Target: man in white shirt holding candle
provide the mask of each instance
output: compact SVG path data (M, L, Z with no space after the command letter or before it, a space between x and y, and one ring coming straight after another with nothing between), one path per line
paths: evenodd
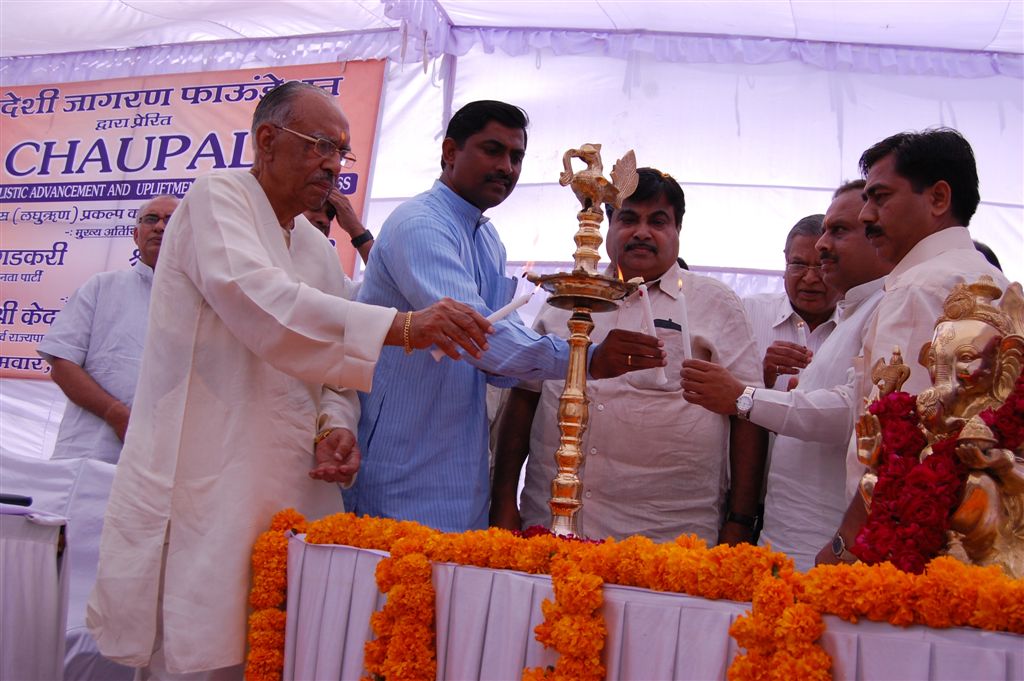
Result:
M767 387L785 391L791 380L806 367L815 353L836 326L835 306L840 294L824 278L816 244L822 232L823 214L814 214L800 219L787 234L784 251L786 266L784 276L784 292L759 294L744 299L743 303L758 343L764 373L763 380Z
M813 362L801 374L799 387L793 391L755 389L748 408L741 411L737 402L747 387L722 367L703 362L684 370L685 399L720 414L737 414L777 434L772 443L762 532L758 541L792 557L800 570L810 569L822 544L829 540L845 509L846 448L852 431L855 395L853 366L882 295L883 278L893 266L879 257L867 237L858 216L865 203L861 196L865 181L857 179L838 188L824 218L824 232L816 244L826 282L843 296L837 304L838 325L820 347Z
M684 402L678 377L686 347L696 357L718 361L757 386L762 376L754 339L738 296L718 281L682 270L676 261L685 202L682 189L671 176L644 167L635 193L617 210L609 209L608 254L626 279L641 277L648 292L653 326L668 356L667 380L661 381L656 368L587 383L590 421L583 437L583 505L579 516L581 532L591 538L643 535L666 542L683 533L697 534L709 543L751 541L766 448L762 431L747 423L712 413ZM563 381L552 380L514 388L501 418L492 494L491 525L514 529L550 524L550 483L555 474L554 453L558 446L557 409ZM625 300L615 311L594 315L593 341L599 342L613 329L641 330L647 328L644 300L639 291ZM569 312L547 306L534 324L538 332L566 335ZM525 486L519 510L516 495L520 471L528 455Z

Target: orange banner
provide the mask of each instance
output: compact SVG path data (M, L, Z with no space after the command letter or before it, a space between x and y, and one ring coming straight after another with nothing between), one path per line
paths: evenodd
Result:
M195 178L211 170L249 167L253 163L250 136L251 116L259 98L273 87L288 80L304 80L337 97L350 122L353 152L360 162L340 175L339 186L361 215L377 127L385 64L384 60L213 72L20 87L0 90L0 151L4 160L0 174L0 375L42 379L50 370L34 349L72 293L95 272L130 267L139 257L132 238L137 210L146 199L161 194L183 196ZM337 239L342 266L351 274L356 254L345 237Z

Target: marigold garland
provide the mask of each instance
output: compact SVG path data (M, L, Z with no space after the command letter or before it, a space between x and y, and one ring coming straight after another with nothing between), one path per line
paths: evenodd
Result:
M752 603L752 612L741 615L730 628L730 635L748 652L737 655L729 668L728 677L731 681L746 679L761 681L799 679L811 681L830 679L831 658L816 644L825 629L821 614L808 604L798 602L799 582L791 573L777 578L768 577L761 580L756 587Z
M366 668L371 674L390 679L435 678L434 594L430 578L430 562L446 562L551 575L556 599L544 604L545 622L537 628L538 640L557 649L560 658L554 668L525 670L523 679L601 679L604 673L601 657L605 636L602 584L614 584L681 593L704 598L754 602L752 613L738 619L730 633L747 652L736 657L728 672L731 681L771 678L827 678L832 660L817 643L824 628L821 615L831 614L855 623L860 617L904 626L916 623L934 628L962 626L1024 634L1024 580L1011 580L998 567L980 568L944 556L932 560L922 574L905 573L890 563L819 566L805 573L794 572L792 561L785 555L751 545L707 547L699 538L684 535L669 543L657 544L643 537L597 542L566 541L547 534L528 537L495 528L450 535L414 523L339 514L307 524L307 543L342 544L392 553L377 566L377 585L388 595L386 607L372 617L377 637L366 645ZM282 671L287 540L283 531L304 526L301 516L290 510L276 516L271 531L261 536L253 550L253 615L250 619L248 679L279 679Z
M605 675L605 668L601 658L606 636L606 627L600 608L603 602L603 580L598 576L581 570L579 565L567 556L557 556L552 564L550 572L556 601L545 599L541 606L546 619L535 629L537 641L558 651L559 657L555 668L527 668L522 675L523 681L601 681Z
M254 609L249 618L248 651L245 673L247 681L280 681L283 670L286 619L285 608L286 603L288 531L306 532L306 519L292 508L277 512L271 520L270 529L259 536L254 544L251 562L254 575L248 603Z

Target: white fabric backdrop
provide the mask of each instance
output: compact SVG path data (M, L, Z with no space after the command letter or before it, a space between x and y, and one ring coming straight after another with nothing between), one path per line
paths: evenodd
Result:
M447 114L472 99L497 98L521 104L532 116L529 147L519 188L505 204L489 212L506 244L510 261L565 261L572 257L575 199L556 183L563 151L587 141L603 143L606 167L631 147L642 165L653 165L679 178L688 196L680 249L690 266L714 268L743 295L778 285L739 270L781 270L783 237L798 218L825 210L834 186L858 176L857 160L863 148L896 131L939 125L958 127L973 144L978 158L983 202L970 229L997 252L1011 281L1024 277L1024 1L984 0L975 2L795 3L772 0L739 3L615 1L547 2L539 13L534 3L458 0L243 3L185 3L156 0L132 5L106 0L34 3L0 2L0 85L12 85L389 57L381 125L370 181L366 223L375 232L399 202L426 189L437 175L440 140ZM47 457L64 403L49 388L0 380L0 450Z

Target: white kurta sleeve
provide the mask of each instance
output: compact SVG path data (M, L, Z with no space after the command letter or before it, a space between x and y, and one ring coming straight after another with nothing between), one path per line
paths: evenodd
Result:
M280 259L289 257L280 230L270 205L255 179L244 175L212 174L198 180L181 206L188 212L178 224L191 233L182 236L193 241L194 262L190 274L207 303L233 334L250 350L278 370L305 381L370 390L375 363L396 313L395 309L365 305L328 294L295 279L279 265Z
M358 425L360 414L360 404L356 392L350 389L338 390L325 386L322 391L318 421L318 431L327 428L346 428L354 434L358 432Z
M856 388L851 370L849 383L832 388L807 391L795 390L791 391L757 390L754 394L754 405L750 413L750 420L757 425L782 435L807 441L846 447L854 411Z

